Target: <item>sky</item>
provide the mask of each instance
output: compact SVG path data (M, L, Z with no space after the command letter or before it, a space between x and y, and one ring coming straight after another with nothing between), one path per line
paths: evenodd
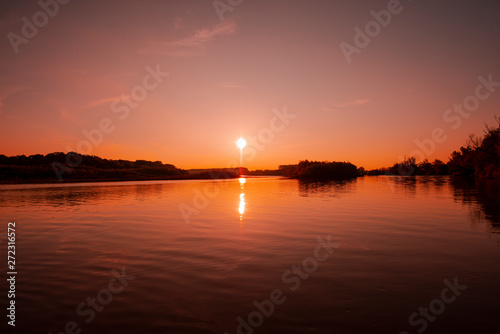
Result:
M450 153L465 144L469 134L481 135L485 124L495 125L495 115L500 116L500 2L492 0L476 1L429 0L375 1L345 0L332 1L260 0L110 0L106 1L58 0L4 2L0 6L0 99L0 155L26 155L73 151L114 159L163 161L181 168L205 168L238 165L241 153L235 142L241 135L250 143L243 151L243 165L251 169L274 168L304 160L348 161L368 169L389 166L409 155L422 159L447 161Z

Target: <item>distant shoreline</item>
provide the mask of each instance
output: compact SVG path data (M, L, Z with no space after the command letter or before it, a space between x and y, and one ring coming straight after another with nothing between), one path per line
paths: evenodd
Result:
M208 177L204 175L199 176L195 175L191 175L186 177L176 177L164 178L166 177L150 178L145 177L143 178L113 178L85 179L67 179L63 181L59 181L54 179L39 179L8 181L0 181L0 185L30 184L58 184L81 183L108 182L140 181L163 181L186 180L214 180L235 179L240 176L232 176L215 178L213 177Z

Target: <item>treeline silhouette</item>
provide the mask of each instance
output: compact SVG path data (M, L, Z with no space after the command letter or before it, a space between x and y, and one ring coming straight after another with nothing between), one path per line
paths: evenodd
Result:
M301 161L297 164L280 165L278 169L274 170L267 169L250 171L247 175L264 176L282 176L306 181L311 180L343 180L357 177L365 174L363 167L359 168L351 163L347 162L312 161L306 160Z
M269 169L261 170L263 169L256 169L258 170L248 171L244 174L246 175L255 176L283 176L282 170L278 169L273 170Z
M105 159L92 155L83 155L73 152L66 153L56 152L45 155L39 154L28 156L24 155L10 156L0 155L0 182L6 183L13 182L32 182L114 180L192 179L234 178L239 176L238 169L222 169L200 170L195 173L180 169L171 164L164 164L160 161L138 160L134 161ZM309 161L305 160L293 165L280 165L278 170L259 170L250 172L244 168L244 175L270 175L290 177L305 180L312 179L344 179L364 175L446 175L450 174L500 179L500 118L496 117L499 126L493 128L486 126L483 137L476 137L471 135L465 145L452 153L447 164L437 159L432 162L427 160L417 163L415 157L410 157L390 167L367 171L348 162Z
M409 157L411 158L406 158L403 162L397 163L390 167L371 170L364 173L367 175L400 175L404 176L419 175L448 175L450 174L448 165L437 159L432 162L430 162L426 159L420 163L416 163L416 159L413 157Z
M94 155L83 155L73 152L66 153L56 152L45 155L39 154L28 156L24 155L10 156L0 155L0 182L6 183L15 182L60 182L67 181L72 182L81 181L128 180L182 179L203 179L218 178L213 175L218 175L222 178L233 178L239 175L231 171L217 174L208 171L193 173L177 168L171 164L164 164L160 161L154 161L138 160L134 161L122 160L104 159Z
M367 175L447 175L453 175L474 176L484 178L500 179L500 118L496 117L495 118L499 126L493 127L485 126L484 135L480 137L470 135L465 145L458 150L452 153L447 164L437 159L430 163L427 159L417 164L414 157L406 158L403 162L395 163L392 167L376 169L366 172Z
M453 174L468 175L473 175L481 177L494 178L500 178L500 118L496 118L499 125L496 129L486 126L483 137L470 136L466 145L461 147L459 151L454 151L451 155L448 165L449 169Z
M360 171L356 166L351 163L347 162L312 161L304 160L295 165L282 165L278 167L283 176L300 179L301 180L312 180L335 179L345 179L354 178L360 175Z

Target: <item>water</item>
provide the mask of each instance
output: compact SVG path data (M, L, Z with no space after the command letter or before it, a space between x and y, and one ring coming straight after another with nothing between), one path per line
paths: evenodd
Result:
M361 178L352 181L325 183L301 183L296 180L273 178L249 178L245 180L210 181L160 181L43 185L0 185L0 211L5 230L9 221L16 221L16 326L14 331L3 314L2 332L33 333L188 333L416 333L497 333L499 324L500 268L500 191L489 184L475 184L446 177L402 178L382 176ZM6 280L2 277L1 310L7 307ZM461 285L456 295L448 289L443 293L448 303L442 301L442 291L448 286L446 282ZM326 248L318 248L318 237L325 243L330 239L332 253ZM418 315L419 307L430 307L436 314ZM1 237L2 253L7 254L4 232ZM96 311L86 304L97 297ZM122 284L114 276L129 275Z

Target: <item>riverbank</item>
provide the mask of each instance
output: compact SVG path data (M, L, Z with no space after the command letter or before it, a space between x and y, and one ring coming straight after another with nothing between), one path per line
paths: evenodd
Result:
M30 179L20 180L4 181L0 181L0 185L25 184L53 184L76 183L111 182L136 181L161 181L166 180L200 180L211 179L215 180L226 179L234 179L239 177L239 174L229 173L228 172L227 177L213 177L207 174L203 173L200 175L192 175L172 177L167 178L161 177L153 178L149 177L129 178L109 178L87 179L66 179L62 181L55 179Z

